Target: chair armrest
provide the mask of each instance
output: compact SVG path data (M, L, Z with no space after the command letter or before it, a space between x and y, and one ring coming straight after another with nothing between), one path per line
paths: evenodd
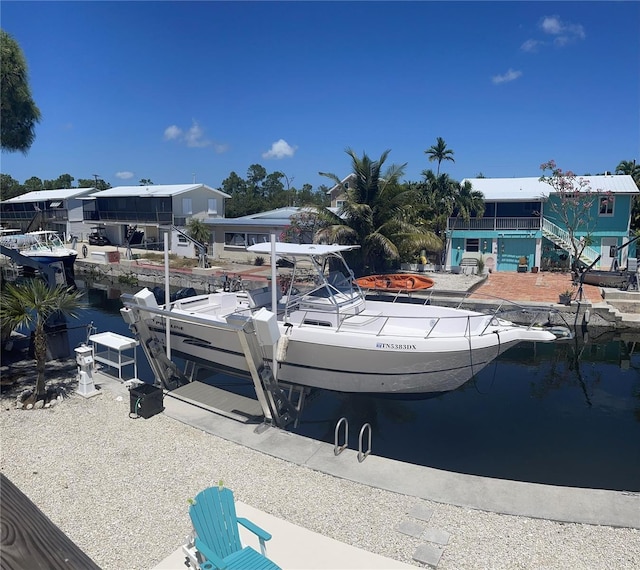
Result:
M272 535L245 518L237 518L237 522L253 533L259 538L260 549L263 556L266 557L266 546L265 541L271 540Z
M223 560L218 557L203 541L196 537L195 540L195 546L198 552L200 552L213 566L219 570L226 570L226 565ZM208 570L205 565L206 563L201 565L201 570Z
M263 540L270 540L272 537L272 535L245 518L238 517L237 520L239 524L240 524Z

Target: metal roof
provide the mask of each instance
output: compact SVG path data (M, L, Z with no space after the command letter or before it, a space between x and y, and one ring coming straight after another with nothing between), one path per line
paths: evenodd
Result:
M71 189L62 189L35 191L29 192L4 201L7 203L15 203L38 202L55 200L56 201L69 199L78 197L91 192L95 191L95 188L73 188Z
M97 198L122 197L171 197L193 190L203 188L227 198L231 196L219 190L211 188L203 184L183 184L177 185L120 186L93 193L90 197Z
M474 190L482 192L486 201L525 201L540 200L544 197L554 192L551 186L535 177L527 177L525 178L467 178L462 181L471 183ZM588 182L592 192L609 193L638 193L638 188L630 175L597 175L578 177Z
M233 218L218 218L207 220L203 220L207 225L224 226L250 226L284 227L290 225L292 216L304 211L311 212L316 211L311 207L298 207L290 206L264 212ZM338 209L333 208L328 208L336 214Z

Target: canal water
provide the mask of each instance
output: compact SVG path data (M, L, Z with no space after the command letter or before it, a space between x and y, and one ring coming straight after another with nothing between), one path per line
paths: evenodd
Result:
M611 333L591 334L584 337L548 344L523 343L509 350L458 390L427 398L402 399L316 390L308 400L299 425L290 431L333 444L336 424L344 416L349 424L349 447L357 450L359 430L366 423L371 425L373 454L423 466L483 476L558 485L640 492L640 335L615 336ZM111 331L132 336L119 314L121 285L100 285L87 288L87 308L69 333L72 347L85 340L87 323L93 322L99 332ZM222 374L213 374L208 382L255 398L250 381ZM138 354L139 376L147 382L154 378L141 350Z

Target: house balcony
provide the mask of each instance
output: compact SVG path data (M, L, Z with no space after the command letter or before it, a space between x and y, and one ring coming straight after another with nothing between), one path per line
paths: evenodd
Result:
M539 231L542 227L542 217L494 217L472 218L467 221L460 218L449 218L447 227L448 231L462 230L487 231L515 231L519 230L526 231Z

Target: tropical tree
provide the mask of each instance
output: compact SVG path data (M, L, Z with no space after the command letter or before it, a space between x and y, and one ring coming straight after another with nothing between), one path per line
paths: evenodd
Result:
M191 218L187 225L187 231L189 236L200 243L205 245L210 243L211 236L211 232L208 226L201 220L197 218Z
M406 165L391 165L382 175L381 170L391 150L386 150L378 160L373 160L365 153L359 158L352 149L346 149L347 154L351 157L354 180L345 191L345 198L337 215L326 209L322 210L329 225L317 232L315 240L322 242L360 245L360 254L353 260L354 270L359 273L364 271L375 272L377 268L390 261L398 261L403 249L411 248L415 251L420 249L437 250L441 249L441 242L432 232L415 224L412 216L408 214L414 194L399 184L399 179L403 174ZM329 178L336 184L342 184L341 179L334 174L319 172Z
M454 156L454 150L448 149L446 143L442 137L438 137L436 144L423 152L428 155L428 159L430 162L437 161L437 169L436 176L438 176L441 163L444 160L455 162Z
M640 189L640 165L636 163L636 160L626 161L622 160L616 168L616 173L620 174L624 174L632 176L636 184Z
M0 113L2 117L0 124L0 145L3 151L13 152L18 151L26 154L35 140L35 124L40 121L41 113L32 98L28 81L28 73L26 61L19 45L9 34L0 29Z
M447 254L447 234L449 219L455 217L453 230L458 219L468 222L472 215L482 216L485 209L484 198L481 192L474 191L470 182L461 183L451 178L446 174L437 175L429 169L422 172L425 180L421 186L422 194L422 199L417 203L417 207L423 219L427 221L432 230L440 239L443 245L441 252L441 266L444 267Z
M555 161L551 160L539 166L544 173L539 180L550 185L554 195L545 197L551 211L558 217L561 226L565 228L568 233L568 240L573 258L572 263L572 269L576 270L584 249L592 242L592 235L597 222L593 214L593 205L596 199L607 200L611 197L607 195L600 195L597 191L593 191L587 179L576 175L570 171L564 171L556 165Z
M616 173L621 174L631 175L636 185L640 190L640 165L636 164L636 160L626 161L622 160L616 168ZM636 231L636 232L640 230L640 196L634 196L631 217L631 222L630 226L632 230Z
M3 329L29 328L33 327L34 335L34 351L37 373L33 402L45 396L46 391L45 372L47 353L47 344L45 326L47 320L55 314L76 318L82 294L80 291L62 286L51 288L41 279L30 279L21 284L7 284L0 298L0 322Z

